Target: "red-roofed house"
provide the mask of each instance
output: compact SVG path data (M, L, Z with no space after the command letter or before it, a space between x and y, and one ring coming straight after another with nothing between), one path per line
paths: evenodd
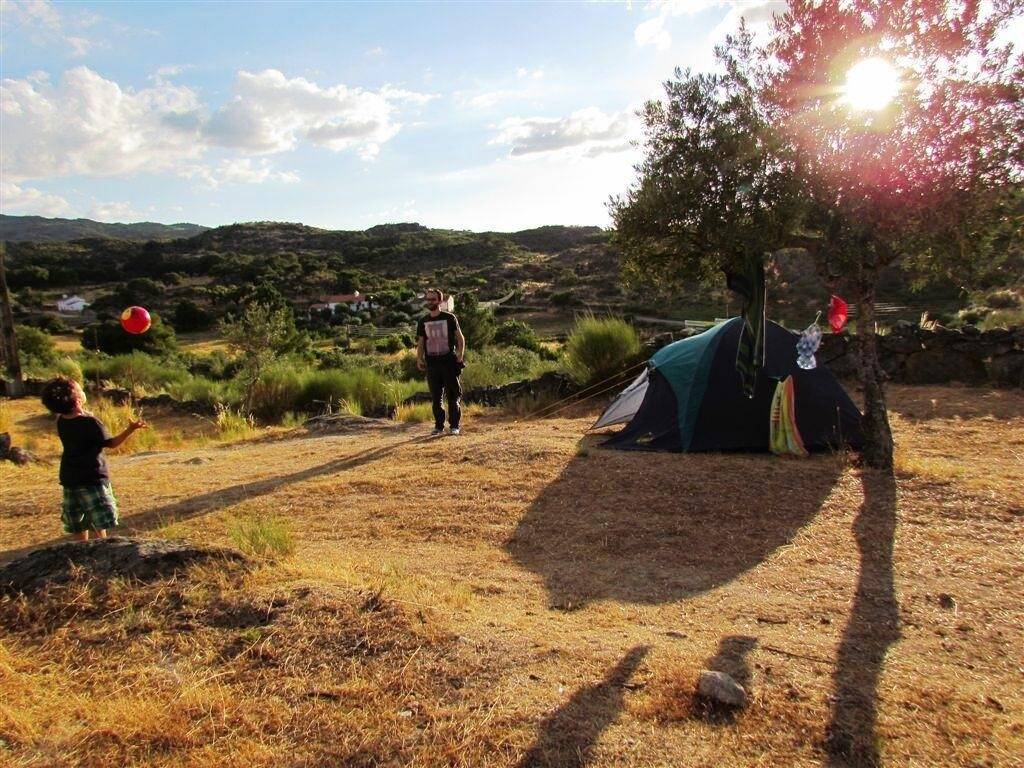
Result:
M337 306L342 305L347 307L355 311L361 311L367 309L373 308L375 305L371 296L362 294L358 290L350 294L342 294L322 296L319 301L310 306L310 311L317 311L325 309L329 309L333 312Z

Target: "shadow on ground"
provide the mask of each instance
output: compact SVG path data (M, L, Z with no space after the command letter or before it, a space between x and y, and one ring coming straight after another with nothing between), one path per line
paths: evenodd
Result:
M637 646L629 651L605 676L601 682L581 688L561 707L543 721L539 727L536 741L518 764L518 768L578 768L587 764L591 751L604 730L618 718L624 703L623 687L634 673L648 652L647 646Z
M277 475L258 481L238 484L184 499L123 518L116 532L122 535L131 535L159 528L170 523L188 520L255 497L274 492L284 486L305 481L312 478L346 471L383 458L406 445L429 440L425 435L392 442L382 446L366 450L293 473ZM0 564L13 560L39 548L66 540L62 537L0 552Z
M552 607L570 610L604 598L647 604L676 601L723 585L760 563L786 543L816 515L844 467L834 456L819 456L800 462L758 455L631 453L595 449L589 456L576 457L553 483L540 493L506 543L506 549L520 565L543 577Z
M882 764L876 731L879 680L889 648L900 639L898 608L893 581L893 550L896 520L896 490L894 478L888 473L865 471L862 476L864 501L853 526L860 558L860 568L851 612L837 654L830 721L826 731L829 766L876 766Z

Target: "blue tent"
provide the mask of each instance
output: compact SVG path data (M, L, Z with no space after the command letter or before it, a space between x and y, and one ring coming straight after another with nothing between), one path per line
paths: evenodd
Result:
M742 391L735 365L742 318L736 317L719 324L698 335L666 345L650 359L647 369L621 393L593 427L598 428L623 423L627 426L605 443L621 449L692 451L769 450L771 401L778 381L794 376L796 423L807 449L837 448L844 445L858 448L862 445L861 414L831 372L823 364L811 370L802 369L796 364L798 335L773 322L766 323L765 363L759 374L753 398L748 398Z

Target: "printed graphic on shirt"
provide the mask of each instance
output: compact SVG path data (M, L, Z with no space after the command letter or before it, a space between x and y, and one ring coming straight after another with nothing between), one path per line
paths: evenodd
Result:
M448 335L449 327L448 319L425 321L424 328L425 342L427 355L443 355L447 354L451 351L451 347Z

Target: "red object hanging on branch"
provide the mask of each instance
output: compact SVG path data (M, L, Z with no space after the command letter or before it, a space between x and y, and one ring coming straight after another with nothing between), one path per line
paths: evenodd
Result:
M840 333L846 325L848 318L848 305L843 299L836 295L832 295L830 300L828 314L828 320L833 333Z

